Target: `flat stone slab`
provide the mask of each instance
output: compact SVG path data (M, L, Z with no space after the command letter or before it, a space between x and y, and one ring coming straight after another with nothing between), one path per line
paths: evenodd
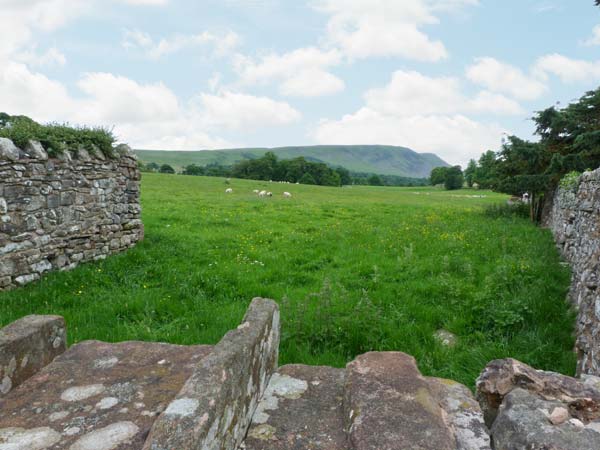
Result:
M242 449L253 450L344 450L349 449L344 428L343 407L342 407L345 376L345 370L328 367L297 365L288 365L280 368L271 378L269 385L254 414L253 421Z
M354 450L455 450L459 448L451 423L446 420L447 413L441 408L441 402L431 384L418 370L415 360L412 356L399 352L371 352L359 356L347 366L344 403L344 411L349 443Z
M112 344L95 341L86 341L73 346L51 363L0 400L0 449L21 450L134 450L141 449L152 425L158 416L178 393L193 371L194 366L211 352L211 346L180 346L160 343L128 342Z

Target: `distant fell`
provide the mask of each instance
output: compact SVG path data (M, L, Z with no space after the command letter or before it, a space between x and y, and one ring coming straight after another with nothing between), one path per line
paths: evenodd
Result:
M224 165L230 165L245 159L253 159L263 156L265 152L272 151L281 159L289 159L301 156L311 161L322 162L334 167L341 166L353 172L362 172L418 178L428 177L434 167L449 165L436 155L431 153L418 153L406 147L378 145L323 145L321 146L304 146L269 148L247 148L216 150L186 151L152 150L134 150L138 157L145 163L154 162L161 164L169 164L178 170L190 164L205 165L213 163Z

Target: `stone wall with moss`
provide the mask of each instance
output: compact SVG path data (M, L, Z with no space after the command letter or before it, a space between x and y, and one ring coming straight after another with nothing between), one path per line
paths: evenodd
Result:
M140 216L140 176L135 155L127 145L115 147L114 157L108 158L101 152L90 153L83 149L75 153L66 151L57 158L50 158L40 142L30 141L21 149L8 139L0 137L0 291L37 280L47 271L72 269L82 262L101 259L131 247L143 237L143 226Z
M578 355L578 373L585 374L600 375L600 291L598 290L600 263L600 169L583 173L579 178L572 175L558 187L544 216L544 223L552 232L562 255L571 266L573 273L569 297L578 311L576 327L576 348Z

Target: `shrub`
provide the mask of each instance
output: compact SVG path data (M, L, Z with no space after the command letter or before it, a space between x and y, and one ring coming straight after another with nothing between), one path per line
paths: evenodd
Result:
M172 166L171 166L168 164L164 164L160 167L159 172L161 173L174 174L175 172L175 171Z
M565 175L560 181L559 184L562 189L571 191L575 193L577 192L579 184L579 180L581 175L581 173L577 171L571 171Z
M51 156L57 156L67 150L77 153L81 147L92 154L99 152L108 157L112 157L115 138L111 130L101 127L73 126L55 123L42 125L25 116L11 116L5 113L0 113L0 136L10 139L19 147L24 148L29 140L38 140Z

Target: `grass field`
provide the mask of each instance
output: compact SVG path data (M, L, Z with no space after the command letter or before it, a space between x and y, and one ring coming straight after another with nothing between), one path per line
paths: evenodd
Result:
M153 174L144 174L142 185L143 216L147 238L131 251L66 273L51 274L38 283L0 295L0 325L30 313L59 313L68 319L70 343L86 339L113 340L154 340L185 344L217 342L226 331L238 325L252 296L274 297L280 304L282 312L281 364L293 362L342 366L357 354L370 350L399 350L415 355L423 373L455 379L472 386L477 375L489 360L510 356L544 369L573 373L575 365L572 334L574 318L565 301L570 273L561 264L550 234L517 217L494 217L484 214L484 206L503 203L506 197L488 192L469 191L449 192L432 189L360 187L331 188L234 180L227 186L223 179ZM432 336L441 327L459 335L455 348L442 347ZM257 198L252 189L272 189L273 198ZM294 198L283 199L283 190L291 191ZM233 194L225 194L226 187L233 187Z

